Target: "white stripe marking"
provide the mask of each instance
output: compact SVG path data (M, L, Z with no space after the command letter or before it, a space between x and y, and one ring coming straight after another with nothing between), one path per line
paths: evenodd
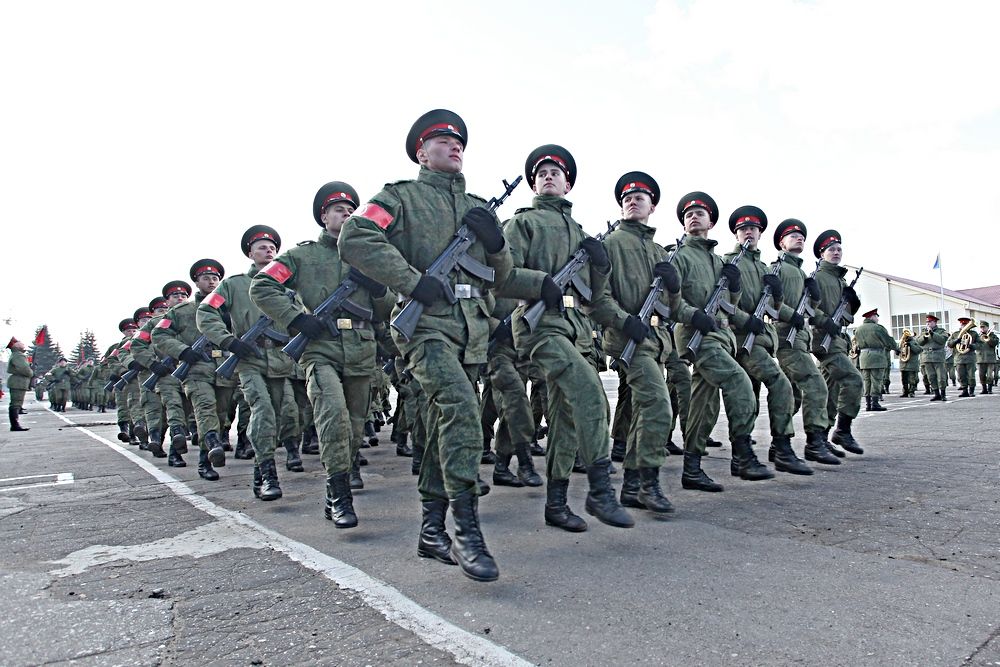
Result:
M57 474L47 474L16 477L0 479L0 483L10 481L14 481L43 478L48 477L55 477L55 481L6 487L0 487L0 492L3 492L33 488L71 484L75 481L72 473L59 473Z
M255 531L265 546L283 554L306 567L321 574L342 588L357 592L366 603L390 621L415 634L431 646L450 654L460 663L478 665L527 667L532 665L503 647L456 626L422 607L391 586L344 562L274 531L240 513L225 509L196 493L191 487L137 455L83 427L78 427L78 431L111 448L128 459L196 508L223 522L230 522ZM68 424L74 423L60 414L51 413Z

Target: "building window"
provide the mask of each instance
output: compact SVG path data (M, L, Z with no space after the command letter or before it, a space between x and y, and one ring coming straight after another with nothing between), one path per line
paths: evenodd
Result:
M915 334L919 334L926 326L926 318L929 313L939 318L938 326L946 331L950 331L950 323L947 312L942 319L941 311L926 312L898 315L892 315L892 327L891 334L898 340L902 335L903 329L908 329Z

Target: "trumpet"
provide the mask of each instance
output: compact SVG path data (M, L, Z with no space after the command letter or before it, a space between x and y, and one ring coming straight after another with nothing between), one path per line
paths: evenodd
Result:
M913 336L913 334L908 328L903 330L899 344L900 351L899 354L899 358L901 362L907 362L911 357L911 351L909 341Z
M972 349L973 341L971 330L975 328L977 324L975 319L971 319L968 323L962 327L958 334L959 342L956 344L955 349L956 353L962 354L966 354Z
M983 343L987 343L989 338L993 335L994 331L994 327L992 327L985 333L980 332L980 339Z

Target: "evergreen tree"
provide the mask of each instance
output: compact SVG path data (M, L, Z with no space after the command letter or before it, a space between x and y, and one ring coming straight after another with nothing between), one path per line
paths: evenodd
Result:
M88 360L93 360L96 362L100 360L100 354L97 344L95 335L91 330L87 330L82 333L79 341L74 350L70 359L72 365L77 366L83 361Z
M41 377L52 368L63 355L59 345L52 340L47 325L42 324L36 331L35 338L28 352L36 377Z

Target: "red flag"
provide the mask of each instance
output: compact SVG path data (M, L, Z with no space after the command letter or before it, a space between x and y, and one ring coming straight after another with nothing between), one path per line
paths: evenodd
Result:
M41 328L36 336L34 343L37 346L44 345L46 341L46 332L45 328Z

